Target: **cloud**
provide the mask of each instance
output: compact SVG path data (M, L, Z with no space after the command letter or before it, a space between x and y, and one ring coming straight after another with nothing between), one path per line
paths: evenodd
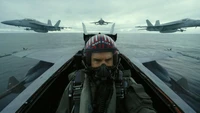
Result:
M96 29L98 28L106 30L109 28L105 26L101 27L93 25L89 25L89 22L98 21L101 17L106 21L111 21L116 23L116 27L117 31L125 31L130 32L134 31L137 32L137 29L135 29L135 26L140 25L146 25L145 19L149 19L153 24L156 20L160 20L161 23L164 23L185 18L200 19L199 16L200 15L198 1L196 0L181 0L183 1L177 0L149 0L148 2L144 0L117 0L113 1L103 0L84 0L80 1L70 0L50 0L46 1L36 0L32 1L22 0L12 1L9 0L5 1L0 1L0 8L1 12L0 21L15 19L32 18L46 23L48 19L51 19L53 25L58 21L56 20L61 20L61 26L70 26L78 30L82 30L82 26L81 23L83 22L87 24L89 29ZM5 25L0 25L0 29L5 27ZM148 32L146 31L139 31L142 32ZM198 33L200 30L197 30Z

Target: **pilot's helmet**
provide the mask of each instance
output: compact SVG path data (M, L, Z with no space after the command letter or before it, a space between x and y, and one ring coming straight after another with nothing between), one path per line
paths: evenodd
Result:
M91 66L91 57L92 53L103 52L112 52L113 54L113 64L114 66L118 64L118 61L119 57L118 59L119 52L113 39L110 37L106 35L102 34L97 34L99 35L92 36L87 42L84 49L84 53L85 61L87 66Z

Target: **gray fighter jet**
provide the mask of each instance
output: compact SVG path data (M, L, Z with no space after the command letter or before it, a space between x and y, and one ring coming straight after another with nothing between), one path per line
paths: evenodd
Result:
M52 24L50 20L48 20L47 24L45 23L43 23L34 19L23 19L19 20L11 20L0 22L7 25L9 25L21 27L26 27L25 30L32 30L36 32L47 33L49 31L60 31L61 29L68 28L72 28L70 27L59 27L59 25L61 21L59 19L57 22L53 27Z
M24 58L31 58L40 60L40 62L30 69L25 77L22 81L18 81L14 76L9 78L7 90L2 94L0 94L0 113L9 113L18 112L22 113L27 112L32 112L36 113L41 112L56 112L59 102L64 91L66 87L69 82L68 75L72 72L78 69L83 69L84 65L82 61L83 56L83 51L76 49L83 46L81 45L76 45L79 46L76 48L72 47L60 49L54 48L56 49L27 50L15 53L12 55ZM126 49L120 49L120 65L122 69L130 70L132 74L132 79L138 80L138 83L143 84L146 90L151 96L155 110L158 112L162 112L175 113L181 112L190 113L196 113L193 108L199 108L199 94L194 94L186 89L188 85L186 79L182 78L180 80L176 81L168 75L168 72L160 65L155 61L164 58L171 58L177 55L171 51L162 51L158 52L148 53L143 57L136 57L135 54L130 54L130 50ZM83 36L84 41L87 41L90 37L95 35L87 32L85 25L82 23L84 33ZM117 41L117 34L113 34L114 30L115 24L113 24L109 34L106 34ZM73 93L73 95L68 95L76 99L80 98L76 94L74 90L68 90ZM125 90L119 90L119 93L116 92L116 96L124 95ZM185 96L189 101L182 100L181 96ZM194 102L195 106L190 107ZM164 80L168 84L163 83ZM140 98L147 98L145 96ZM72 84L76 84L73 81ZM82 103L80 106L84 106ZM182 93L185 92L186 94Z
M152 24L148 19L146 20L147 26L136 26L136 28L143 28L138 30L156 31L159 31L161 33L169 33L178 32L176 31L182 32L186 30L183 28L192 27L196 27L200 26L200 20L195 20L187 18L184 19L176 21L168 22L170 23L160 24L160 22L158 19L155 23L155 25Z
M99 21L95 22L90 22L96 25L106 25L114 22L107 22L105 21L101 18Z

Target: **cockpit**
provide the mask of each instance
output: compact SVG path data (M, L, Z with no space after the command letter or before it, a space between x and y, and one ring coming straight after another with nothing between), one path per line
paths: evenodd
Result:
M182 21L187 21L191 19L188 18L184 18L186 19L182 19Z

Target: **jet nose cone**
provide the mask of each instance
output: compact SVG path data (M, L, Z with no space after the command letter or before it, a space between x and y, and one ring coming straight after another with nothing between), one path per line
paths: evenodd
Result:
M3 21L0 23L5 24L6 24L6 21Z
M7 21L2 21L1 23L8 25L12 25L16 26L20 25L19 21L17 20L9 20Z
M11 22L7 21L3 21L0 23L5 24L9 24Z

